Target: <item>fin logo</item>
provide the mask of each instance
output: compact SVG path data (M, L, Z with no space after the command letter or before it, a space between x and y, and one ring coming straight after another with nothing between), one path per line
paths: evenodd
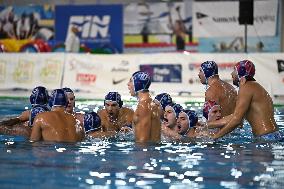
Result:
M72 27L75 26L81 33L81 38L105 38L109 37L109 25L111 20L111 16L109 15L105 15L101 17L100 16L88 15L84 15L86 16L80 15L82 16L71 16L69 20L69 23L68 32L70 32Z

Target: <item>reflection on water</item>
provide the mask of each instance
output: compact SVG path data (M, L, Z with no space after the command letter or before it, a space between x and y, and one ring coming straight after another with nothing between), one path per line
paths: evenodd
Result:
M53 143L47 143L41 142L33 144L23 141L12 142L2 138L0 146L2 151L0 156L1 168L0 179L4 188L12 188L20 186L26 186L36 185L49 188L82 188L98 186L105 186L112 188L125 186L134 187L171 187L186 188L190 187L195 188L220 188L221 186L225 188L244 188L249 187L280 188L283 186L284 168L284 147L283 143L268 144L262 144L250 143L241 145L229 143L206 143L186 144L162 143L159 145L138 145L132 142L98 141L91 141L73 144Z
M101 188L224 188L283 188L284 182L284 142L266 144L266 143L253 143L250 128L246 124L244 128L238 129L228 136L216 142L176 143L163 142L158 145L137 145L130 136L126 136L131 140L126 142L123 135L111 140L90 139L80 143L51 143L46 142L30 143L22 137L16 137L0 135L0 163L1 169L0 176L1 188ZM278 124L283 131L283 110L275 110L275 116Z

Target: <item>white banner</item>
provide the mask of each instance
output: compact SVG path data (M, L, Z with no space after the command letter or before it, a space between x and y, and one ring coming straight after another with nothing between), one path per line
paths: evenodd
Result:
M60 86L63 71L64 61L64 54L45 53L43 54L13 53L3 54L3 52L0 56L0 89L10 89L14 88L31 89L35 87L40 85L44 86L49 89L59 88Z
M67 54L66 57L66 63L64 75L63 86L69 87L84 94L84 96L95 98L102 97L111 91L122 91L124 94L128 92L127 87L127 83L130 78L132 73L138 70L138 68L135 64L137 55L136 56L128 55L96 55L74 54Z
M133 73L139 70L147 71L152 76L152 83L149 90L155 95L159 93L166 92L173 96L175 100L179 96L183 97L182 101L191 101L199 97L204 101L205 86L201 84L198 75L201 63L205 61L212 60L218 64L220 78L232 84L231 73L236 62L241 60L248 59L255 63L256 71L255 79L265 88L272 97L284 95L284 53L279 53L233 54L186 54L174 53L152 54L114 55L67 54L59 53L45 54L11 54L0 54L0 89L3 90L15 88L31 89L38 85L46 86L49 90L62 87L69 87L74 89L77 97L94 99L103 98L109 91L116 91L120 93L123 99L130 97L127 84ZM60 81L63 76L62 86Z
M240 37L244 36L244 25L239 25L238 19L239 15L239 1L234 1L230 2L193 2L193 33L194 37ZM254 25L248 25L248 36L275 36L276 30L278 0L268 0L264 1L254 1Z

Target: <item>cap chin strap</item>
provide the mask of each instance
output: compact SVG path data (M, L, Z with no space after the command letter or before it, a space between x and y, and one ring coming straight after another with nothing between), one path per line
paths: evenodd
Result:
M189 126L185 133L181 134L184 136L187 135L190 129L190 126Z

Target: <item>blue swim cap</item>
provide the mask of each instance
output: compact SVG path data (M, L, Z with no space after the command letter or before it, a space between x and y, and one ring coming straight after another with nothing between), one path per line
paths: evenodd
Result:
M28 125L31 126L33 125L34 117L35 119L36 115L40 113L49 111L49 108L47 106L37 105L33 107L30 112L29 120Z
M57 106L62 106L66 107L68 104L68 99L66 94L63 89L56 89L52 91L51 96L49 99L49 105L50 107Z
M63 87L65 88L61 88L66 92L64 93L73 93L74 94L73 90L67 87Z
M96 131L100 129L101 127L101 120L97 113L93 112L89 113L86 113L84 116L84 123L85 133L88 133L92 131Z
M218 67L215 61L205 61L207 62L203 62L201 65L201 68L204 74L206 79L207 79L215 75L218 75Z
M190 123L189 127L191 128L195 126L196 125L198 121L198 117L195 111L193 110L186 110L182 111L185 112L187 116Z
M109 92L105 97L104 104L104 106L106 101L117 102L120 108L121 106L122 108L123 102L121 99L121 95L117 92Z
M179 114L182 110L183 112L183 108L180 104L172 103L166 106L168 106L173 107L171 108L175 111L174 112L177 119Z
M31 105L44 105L48 103L48 101L49 97L48 92L45 87L41 86L37 86L39 87L35 87L32 91L32 92L30 96L30 101Z
M135 72L132 76L133 81L134 89L135 92L144 91L148 91L148 89L151 83L151 79L149 74L145 72L140 71L136 71L138 72Z
M162 94L158 94L155 98L155 100L157 100L161 105L163 109L164 111L165 109L165 107L170 104L172 103L172 99L170 95L166 93L160 93Z

